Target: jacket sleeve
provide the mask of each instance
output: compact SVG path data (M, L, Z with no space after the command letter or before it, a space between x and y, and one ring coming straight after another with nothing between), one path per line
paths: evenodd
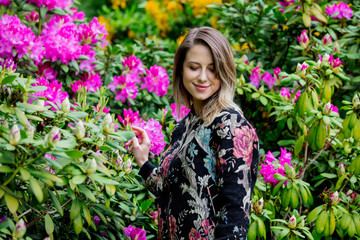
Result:
M157 195L156 186L157 179L158 175L158 167L154 167L152 163L149 161L147 161L141 168L139 172L139 173L145 180L145 185L153 194Z
M217 212L217 222L215 228L215 239L246 239L247 233L249 227L251 206L251 197L256 180L259 156L258 151L258 138L255 130L239 112L231 112L217 119L219 120L213 124L213 142L217 155L216 173L217 175L218 195L214 200Z

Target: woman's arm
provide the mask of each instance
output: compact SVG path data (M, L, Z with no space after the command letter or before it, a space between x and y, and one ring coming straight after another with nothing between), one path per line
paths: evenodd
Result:
M219 194L215 199L215 203L218 214L218 221L215 228L215 239L238 239L246 237L250 222L251 198L257 175L258 157L258 138L254 129L240 113L233 111L220 118L218 122L213 125L213 138L217 153L217 177L219 188Z

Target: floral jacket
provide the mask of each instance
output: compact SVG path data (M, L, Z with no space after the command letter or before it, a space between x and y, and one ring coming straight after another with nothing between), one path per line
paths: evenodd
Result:
M222 111L207 128L201 119L192 111L175 126L171 137L170 146L162 156L159 166L155 167L148 161L140 168L140 173L146 181L146 185L157 197L156 203L158 207L158 239L188 239L192 240L229 239L246 239L250 219L251 203L251 197L257 176L258 162L259 158L258 149L258 138L254 129L240 112L231 109Z

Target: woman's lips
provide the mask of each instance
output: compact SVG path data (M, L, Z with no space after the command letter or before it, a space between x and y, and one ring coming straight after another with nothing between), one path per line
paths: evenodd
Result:
M205 86L199 85L194 84L197 90L200 91L204 91L210 86Z

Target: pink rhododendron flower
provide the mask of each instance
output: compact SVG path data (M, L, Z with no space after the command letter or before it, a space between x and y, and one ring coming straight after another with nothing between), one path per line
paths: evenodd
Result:
M81 88L87 87L87 92L95 92L100 89L100 88L102 85L101 77L96 73L94 74L84 73L84 75L80 76L80 80L76 81L73 83L71 83L72 90L75 92L76 92Z
M276 185L279 181L274 178L274 174L279 173L284 176L285 176L285 168L284 170L285 163L289 165L291 167L292 165L290 164L291 158L291 153L286 150L285 148L281 148L281 156L277 159L275 158L273 154L269 151L268 152L265 159L264 164L261 164L262 168L261 167L260 172L263 176L265 181L270 183L274 185Z
M273 68L273 72L276 79L279 80L280 79L279 74L281 73L281 69L278 67L274 69Z
M292 93L296 90L295 89L291 90L291 92L290 94L290 90L288 88L284 88L284 86L280 91L280 95L287 101L289 101L291 96L291 93ZM299 91L295 94L294 99L294 103L295 103L300 95L301 95L301 91Z
M72 17L73 21L78 21L76 20L83 21L85 17L85 13L83 12L78 12L78 9L76 8L71 8L71 10L73 13Z
M96 227L97 226L100 224L101 220L99 217L100 216L95 215L97 216L94 216L93 220Z
M180 108L180 112L178 112L176 108L176 104L175 103L171 103L170 106L172 110L171 116L172 115L174 117L176 122L178 122L187 115L190 111L191 110L186 107L187 106L181 105Z
M326 7L325 14L330 15L335 15L331 18L335 19L339 19L343 18L350 19L353 15L353 11L346 3L342 2L341 2L337 4L334 3L331 7Z
M304 62L303 64L299 64L299 62L296 69L296 73L301 77L305 77L306 75L306 70L309 66L308 64Z
M32 11L28 16L28 14L24 14L27 21L35 23L36 22L39 20L39 16L37 12L36 11Z
M57 72L50 66L50 62L44 62L46 63L39 62L37 65L38 69L39 70L35 73L40 76L44 76L46 80L52 81L56 80Z
M259 88L260 82L261 77L260 76L261 72L260 74L260 68L259 66L255 68L256 69L251 70L250 80L249 84L251 84L255 86L257 88Z
M52 102L58 105L59 106L68 95L67 91L66 93L61 91L62 84L55 80L55 81L50 82L43 77L41 76L38 80L37 78L37 83L33 84L33 86L46 86L47 88L46 90L39 92L37 92L33 93L33 96L40 97L44 97L48 100L46 102L45 100L45 105L49 105L48 101ZM30 99L30 101L34 100L35 99Z
M107 45L107 41L105 39L107 35L108 34L104 24L99 23L97 17L94 17L92 21L88 24L80 24L78 27L78 38L80 43L81 41L81 44L95 44L99 41L97 40L102 40L102 47L104 47Z
M307 36L306 30L303 30L300 36L297 36L299 44L305 49L309 45L310 41L308 35Z
M6 7L9 7L11 5L12 1L8 0L0 0L0 5L2 5Z
M249 61L246 55L244 53L240 59L240 63L243 63L248 64L249 62Z
M294 3L294 0L280 0L279 2L281 6L286 7Z
M167 94L167 89L169 85L170 81L165 69L160 66L155 65L151 67L149 68L151 69L145 69L147 75L143 80L143 84L141 85L141 89L146 89L150 92L156 92L154 93L161 97Z
M143 64L141 60L136 58L137 57L133 55L133 56L128 57L124 57L124 61L123 59L122 63L124 67L129 69L129 72L136 74L141 74L145 71L144 70Z
M124 228L124 232L128 239L129 240L147 240L146 235L146 231L140 228L135 228L130 225L129 226Z
M41 42L35 35L31 30L31 28L21 23L19 18L15 15L16 16L10 16L6 14L0 18L0 57L3 58L16 57L20 59L26 54L30 54L31 58L38 62L42 59L43 54L43 50Z
M53 8L58 7L64 9L70 9L70 7L73 3L73 0L25 0L29 3L35 4L36 6L41 7L46 7L50 10L55 9Z
M17 65L12 58L8 58L2 59L0 57L0 65L2 68L3 69L8 69L8 71L15 72L17 68Z
M96 64L92 63L96 61L95 55L96 57L96 53L90 45L82 45L80 51L80 55L88 57L88 59L86 60L82 60L79 66L79 69L82 70L89 72L93 72L95 65Z
M114 76L113 81L113 82L108 85L108 87L112 92L116 92L115 100L120 100L124 103L128 97L132 99L136 98L138 91L138 87L134 82L122 75L123 76Z
M272 75L270 73L266 72L262 75L263 82L264 81L269 87L269 89L270 91L276 82L276 78L272 77Z
M135 113L130 109L126 110L124 107L123 112L124 119L119 114L118 117L119 121L124 124L124 126L128 125L129 124L131 125L136 122L140 121L139 112L140 111L136 111Z
M153 212L152 210L151 212L152 217L151 220L152 218L152 223L156 225L158 225L158 211Z

